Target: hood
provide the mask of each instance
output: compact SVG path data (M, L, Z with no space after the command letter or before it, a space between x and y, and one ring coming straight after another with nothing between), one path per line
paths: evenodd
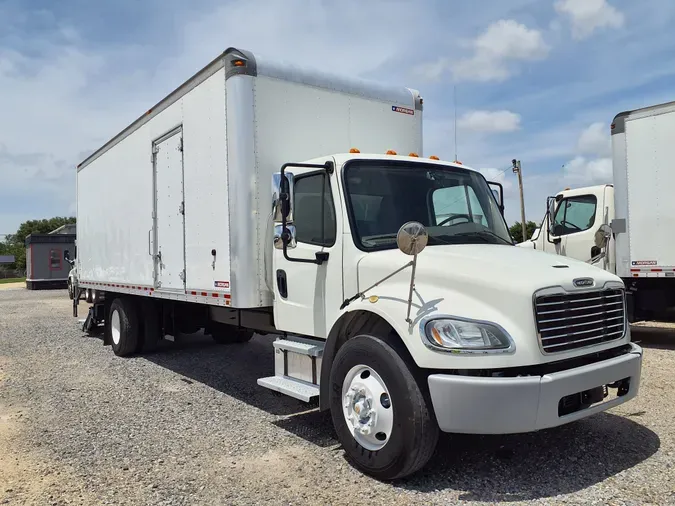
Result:
M534 293L542 289L559 287L570 292L602 288L608 283L618 286L624 286L620 278L599 268L570 258L513 246L480 244L475 245L428 246L418 257L411 311L412 326L401 328L400 335L409 335L408 349L416 349L416 359L421 367L440 368L496 368L528 365L564 359L587 354L590 350L581 348L560 353L545 355L540 351L534 312ZM485 356L479 361L428 351L425 356L419 327L425 318L450 317L496 323L510 335L516 346L516 353ZM403 322L407 311L412 269L405 269L385 281L380 282L412 259L397 249L366 254L358 262L357 274L359 290L363 290L376 283L382 282L366 294L379 296L374 300L392 322ZM593 287L576 288L572 280L590 277L593 281ZM594 347L594 352L618 345L615 341Z
M591 278L595 280L595 287L601 287L608 281L621 281L617 277L603 270L575 259L520 247L478 244L480 245L456 245L427 247L417 258L416 288L423 285L453 288L478 288L510 293L517 292L531 297L536 290L559 285L567 290L575 290L573 280L579 278ZM397 249L371 253L362 258L358 265L360 286L371 284L411 260ZM402 275L410 277L409 270L396 276L397 280Z

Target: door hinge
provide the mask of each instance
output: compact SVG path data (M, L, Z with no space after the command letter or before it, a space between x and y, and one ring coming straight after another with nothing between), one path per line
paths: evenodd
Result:
M179 141L178 150L181 152L183 152L183 138L181 137Z
M184 201L180 203L179 208L179 213L183 215L185 214L185 208Z
M159 151L159 146L157 145L153 145L152 152L152 154L157 154Z
M185 273L185 269L183 269L179 274L179 278L183 281L185 281L186 274Z

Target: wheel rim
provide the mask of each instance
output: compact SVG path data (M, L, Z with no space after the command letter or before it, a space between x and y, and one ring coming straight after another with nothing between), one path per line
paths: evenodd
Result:
M115 309L112 311L111 320L111 336L114 344L117 345L119 344L121 337L121 323L120 318L119 311Z
M390 439L393 427L393 408L390 394L384 382L377 372L365 365L357 365L348 372L344 380L342 390L342 402L343 412L347 426L356 441L367 450L377 451L383 448Z

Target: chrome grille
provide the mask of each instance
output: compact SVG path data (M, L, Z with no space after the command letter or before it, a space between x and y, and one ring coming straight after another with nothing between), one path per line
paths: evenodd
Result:
M623 337L625 330L625 314L624 291L620 289L612 289L577 293L560 293L537 296L535 300L535 309L537 330L543 351L547 353L562 352L612 341Z

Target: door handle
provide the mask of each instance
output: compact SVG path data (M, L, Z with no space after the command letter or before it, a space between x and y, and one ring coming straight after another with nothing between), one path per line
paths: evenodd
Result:
M148 232L148 253L150 256L154 256L151 250L151 238L152 230L151 228Z
M288 297L288 293L287 280L286 271L279 269L276 273L276 277L278 290L280 295L284 299Z

